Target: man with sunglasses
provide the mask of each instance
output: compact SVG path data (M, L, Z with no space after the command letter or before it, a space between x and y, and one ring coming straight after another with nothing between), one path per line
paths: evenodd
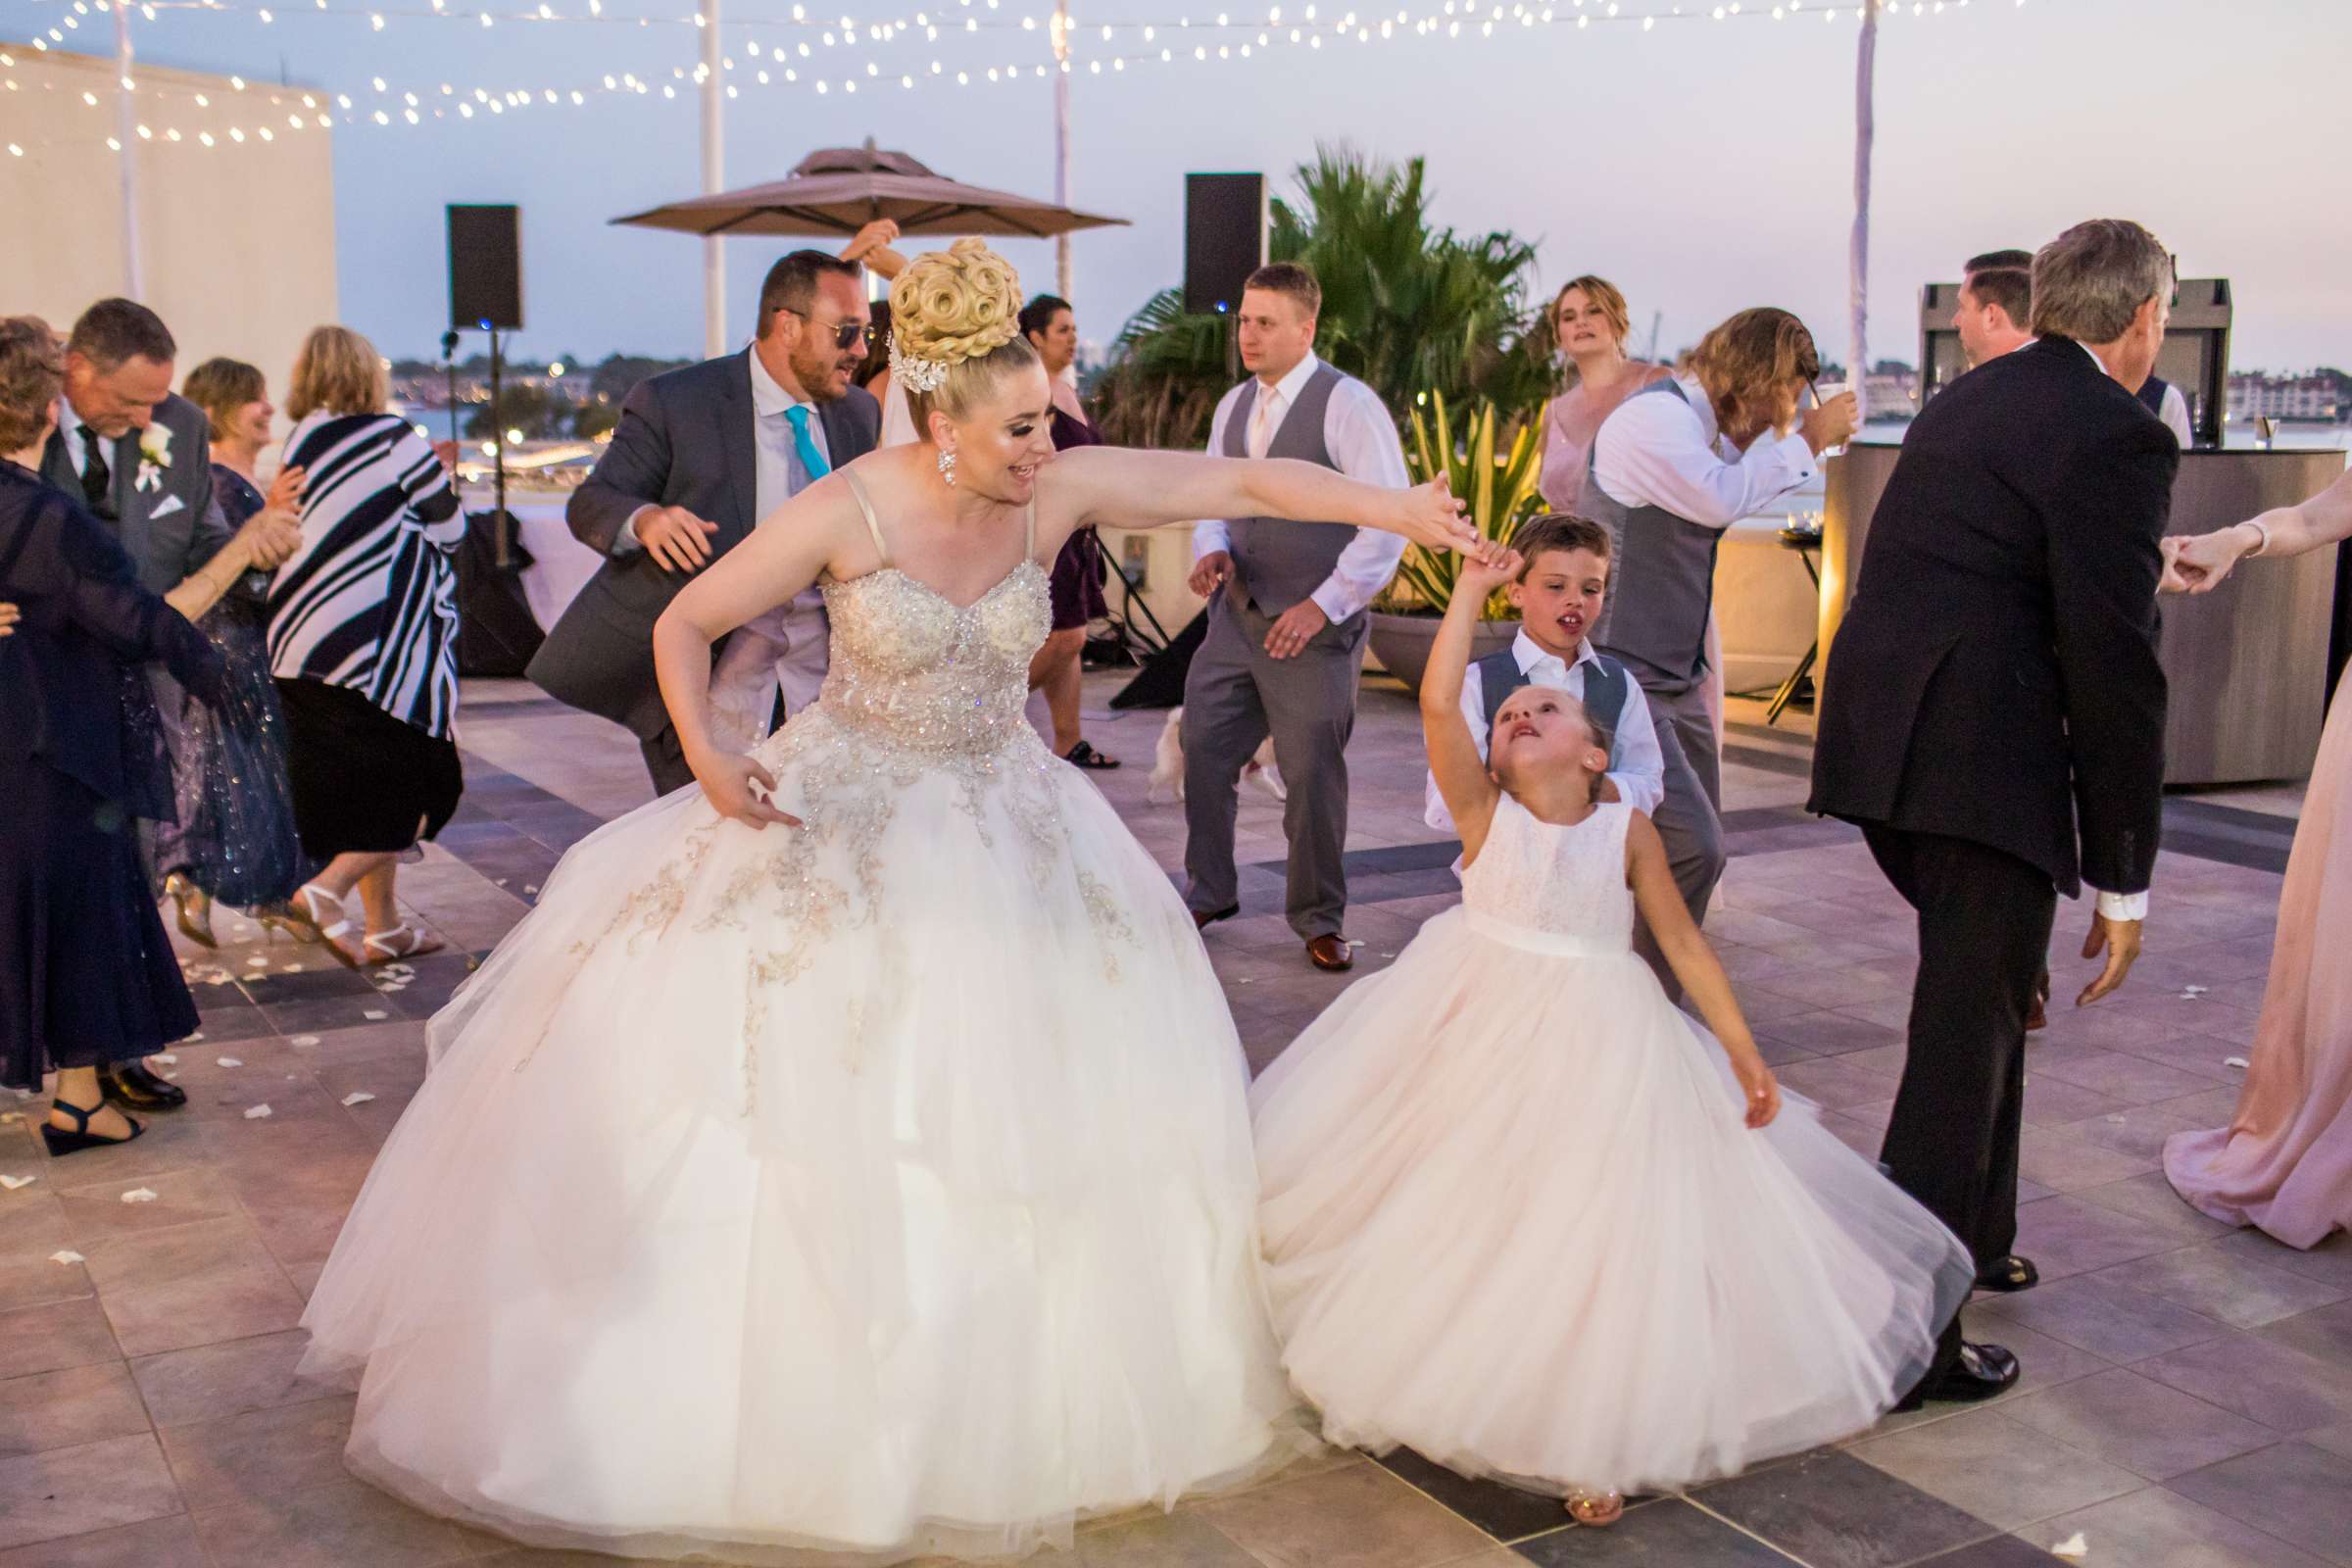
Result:
M777 261L760 288L758 338L742 352L649 378L629 391L610 446L567 505L566 520L575 537L610 558L563 614L528 668L529 678L560 701L625 724L637 735L658 793L693 782L654 678L652 625L689 577L722 555L792 495L875 447L881 418L874 398L852 383L866 351L869 317L858 257L891 237L862 235L843 258L804 249ZM821 597L812 589L762 627L781 644L773 665L788 711L812 701L825 672L827 632Z

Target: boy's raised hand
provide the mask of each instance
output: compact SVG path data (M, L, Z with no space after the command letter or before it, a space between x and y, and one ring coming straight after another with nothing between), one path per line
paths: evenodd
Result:
M1478 595L1480 603L1496 588L1516 578L1523 564L1520 555L1498 541L1484 540L1463 554L1463 562L1457 576L1457 589L1467 589Z

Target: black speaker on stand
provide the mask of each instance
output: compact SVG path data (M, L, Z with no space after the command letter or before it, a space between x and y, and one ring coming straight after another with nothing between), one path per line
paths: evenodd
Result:
M1188 314L1214 315L1227 318L1228 372L1239 377L1238 342L1231 324L1232 314L1239 308L1248 277L1267 261L1269 217L1267 179L1263 173L1194 173L1186 175L1186 220L1183 308Z
M459 330L484 330L490 338L495 505L489 514L470 513L457 559L460 602L459 664L463 675L519 676L543 635L529 610L519 573L531 561L515 540L514 522L506 505L505 431L500 423L503 386L502 334L523 326L518 209L512 205L451 205L447 209L451 331L444 339L445 357L452 361L452 425L455 433L454 353Z

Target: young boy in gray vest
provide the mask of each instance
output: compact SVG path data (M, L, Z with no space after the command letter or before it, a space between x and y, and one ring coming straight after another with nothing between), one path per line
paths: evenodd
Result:
M1598 786L1600 801L1621 801L1656 819L1666 793L1666 766L1645 695L1620 662L1592 649L1586 638L1605 606L1612 547L1607 530L1592 519L1561 514L1546 514L1524 520L1510 540L1524 566L1505 593L1522 617L1511 646L1470 663L1460 697L1461 710L1482 760L1487 757L1494 716L1513 690L1532 684L1559 687L1579 699L1609 753L1609 769ZM1696 922L1723 863L1719 835L1701 843L1677 843L1665 820L1656 822L1687 906ZM1644 925L1637 928L1636 947L1672 998L1680 995L1680 984ZM1432 774L1425 784L1425 821L1447 833L1456 829Z

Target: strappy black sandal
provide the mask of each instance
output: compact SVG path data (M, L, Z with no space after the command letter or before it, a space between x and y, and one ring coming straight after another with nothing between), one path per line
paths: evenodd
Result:
M1082 739L1063 755L1063 760L1084 770L1108 770L1120 767L1121 762L1099 752L1087 741Z
M85 1109L57 1100L52 1102L54 1109L65 1112L79 1124L75 1130L61 1129L44 1119L41 1132L50 1156L57 1157L94 1148L114 1147L133 1141L143 1135L144 1125L133 1117L123 1116L132 1131L125 1137L116 1138L94 1133L88 1129L91 1118L105 1103Z

